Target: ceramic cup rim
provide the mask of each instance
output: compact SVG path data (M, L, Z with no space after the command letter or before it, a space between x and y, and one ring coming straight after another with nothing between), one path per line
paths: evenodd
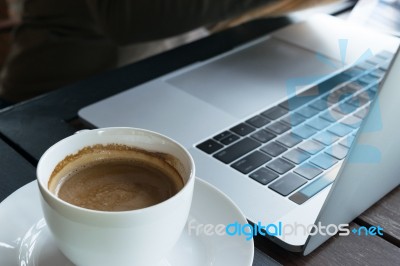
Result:
M79 211L91 214L99 214L109 216L130 215L149 212L159 208L162 208L181 196L186 190L190 188L190 184L194 182L195 176L195 166L193 158L186 148L178 142L160 133L145 129L130 127L108 127L104 128L100 128L91 130L85 130L76 134L67 137L55 143L45 151L39 160L36 171L36 179L38 182L41 193L44 193L54 201L62 205L77 211ZM173 196L159 203L143 208L133 210L117 211L107 211L88 209L69 203L61 199L49 190L47 184L49 177L41 178L39 176L41 169L45 167L46 159L57 147L73 138L80 137L86 134L94 134L103 131L112 131L115 130L124 130L132 132L142 132L146 134L152 135L169 142L182 151L187 158L190 165L187 166L190 170L188 178L183 177L184 181L184 186ZM85 145L81 148L87 147L92 145ZM121 144L121 142L116 141L116 144ZM69 155L66 153L64 158Z

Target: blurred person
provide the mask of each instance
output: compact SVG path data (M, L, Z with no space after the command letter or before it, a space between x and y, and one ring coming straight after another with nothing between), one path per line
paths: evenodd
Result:
M24 0L21 12L21 22L14 32L11 51L0 75L0 99L13 103L33 97L114 67L135 61L209 34L205 27L212 26L215 31L245 22L256 17L278 15L291 11L336 0L173 0L55 0ZM131 48L120 48L134 44ZM126 57L124 53L128 52L130 56Z

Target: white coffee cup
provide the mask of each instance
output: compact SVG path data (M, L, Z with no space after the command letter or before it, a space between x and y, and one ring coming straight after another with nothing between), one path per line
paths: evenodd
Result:
M64 255L77 265L83 266L120 265L156 265L173 247L181 235L189 213L192 199L195 177L195 166L192 158L186 149L176 142L160 134L142 129L128 128L105 128L82 132L66 138L55 144L45 152L38 163L37 172L37 178L41 195L41 200L44 217L57 245ZM56 165L69 155L77 153L80 149L97 144L122 144L150 151L166 153L175 156L180 163L176 168L184 180L184 186L179 192L170 198L158 204L145 208L131 211L115 212L99 211L82 208L63 201L51 192L48 187L48 181Z

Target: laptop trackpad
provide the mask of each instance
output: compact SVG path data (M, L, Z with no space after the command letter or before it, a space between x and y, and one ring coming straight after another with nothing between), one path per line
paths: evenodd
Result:
M238 118L243 118L280 101L289 95L293 95L299 87L304 87L305 83L311 83L325 74L330 73L337 69L319 59L315 53L282 41L270 38L239 50L235 49L227 55L190 71L168 79L168 83L225 111Z

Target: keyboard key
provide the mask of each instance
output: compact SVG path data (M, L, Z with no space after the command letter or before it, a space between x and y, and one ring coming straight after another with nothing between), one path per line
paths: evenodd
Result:
M314 86L304 91L299 94L297 94L286 101L285 101L279 105L288 110L294 110L300 107L301 106L306 104L313 100L320 94L319 88L318 86Z
M307 140L299 145L298 148L299 148L304 151L305 151L310 154L314 155L318 153L320 151L325 148L325 146L318 142L311 140Z
M323 111L329 108L328 103L327 101L322 99L319 99L310 104L311 107L316 109L320 111Z
M372 62L369 62L368 60L363 62L362 62L358 64L357 63L357 67L358 67L365 70L369 70L375 68L373 67L377 67L375 66L377 65Z
M220 142L224 144L224 145L228 145L238 140L239 138L240 137L234 134L232 134L220 140Z
M349 81L352 78L342 73L340 73L324 81L318 85L319 96L320 95L321 95L332 92L332 88L336 88L340 86L344 83Z
M289 133L279 137L276 141L285 146L290 148L301 142L302 140L301 138L291 133Z
M375 98L376 94L377 93L379 89L379 85L376 84L372 86L367 90L366 91L369 95L369 100L373 100Z
M309 158L310 156L306 153L298 149L293 149L283 155L283 159L284 158L296 164L299 164L303 162Z
M265 143L272 139L276 137L276 135L264 130L261 130L251 135L251 137L263 143Z
M271 142L261 148L261 152L262 151L274 157L278 156L279 155L287 150L288 149L279 144L275 142Z
M344 146L337 144L330 147L324 152L331 156L332 156L339 160L340 160L344 159L347 155L349 149Z
M370 101L374 100L374 99L376 95L377 87L374 86L363 92L356 96L361 99L360 100L360 106L370 102Z
M310 127L303 125L302 125L293 129L292 132L293 133L298 136L304 139L307 139L316 133L318 132L314 129Z
M367 100L368 102L374 100L381 84L382 83L379 83L375 84L371 86L365 91L361 93L360 94L360 95L365 96L365 94L366 92L368 96Z
M383 58L378 56L374 56L372 57L367 59L367 61L376 65L381 64L387 61L387 58Z
M263 185L265 185L276 179L279 175L272 171L264 167L259 169L253 173L249 175L250 177Z
M363 69L356 67L352 67L348 69L343 72L342 73L347 76L351 78L352 78L362 75L365 71Z
M386 62L387 59L384 59L379 57L373 56L375 57L368 58L367 61L368 62L375 64L376 66L385 62Z
M278 135L283 133L290 129L291 127L285 124L278 122L276 122L272 124L265 128L276 134L278 134Z
M343 115L334 110L328 110L324 112L318 116L330 122L336 122L342 118L343 118Z
M260 166L271 160L271 157L259 151L256 151L246 156L233 164L232 165L233 168L243 173L243 174L247 174L254 170Z
M362 93L350 98L347 101L346 99L346 104L356 107L355 108L354 110L363 106L366 104L368 104L370 100L369 101L369 97L367 93L368 92L362 92ZM364 94L367 94L367 97L364 97Z
M358 108L353 105L349 104L345 102L341 102L332 109L333 110L342 114L345 115L352 113Z
M332 124L328 121L319 117L317 117L312 119L306 123L307 125L314 128L318 130L321 130L331 125Z
M338 160L324 153L322 153L318 155L310 160L310 162L323 169L328 169L338 162Z
M306 107L303 107L295 113L302 115L300 116L302 116L306 118L309 118L315 115L320 111L318 110L308 106L304 106Z
M296 113L292 113L279 120L282 121L289 125L294 126L295 126L305 121L305 118L302 116Z
M224 138L232 134L232 133L228 131L225 131L213 137L215 140L219 141Z
M355 137L351 135L352 136L348 136L339 142L339 144L340 144L347 148L350 148L355 138Z
M305 163L301 165L294 169L295 170L293 171L309 180L313 179L314 178L323 172L321 169L308 163Z
M322 96L322 100L327 102L327 106L328 106L325 110L330 108L333 105L337 103L337 98L333 97L331 92L330 94L326 95L323 98Z
M262 116L258 115L247 120L246 123L247 123L257 128L259 128L264 126L270 122L271 121L266 118Z
M361 77L357 80L359 81L366 84L371 84L378 83L379 79L372 75L366 75Z
M386 73L384 70L380 69L376 69L369 73L370 75L375 77L380 80L381 78L382 80Z
M343 87L344 90L352 95L353 95L361 91L366 87L365 84L362 83L357 80L355 81L353 81L347 84Z
M365 88L364 84L361 83L357 81L353 81L347 84L335 91L335 95L338 100L337 102L339 102L347 98L351 97Z
M313 136L313 139L327 146L330 145L339 139L339 137L335 135L325 131L320 133L319 133Z
M350 116L348 117L347 117L340 122L340 123L345 124L345 125L353 128L354 129L356 129L360 127L362 120L359 118L354 116Z
M241 136L245 136L254 131L255 131L255 128L244 123L242 123L230 129L232 131L236 133Z
M259 151L256 151L252 153L241 159L233 164L231 166L243 174L247 174L256 169L267 162L271 160L271 157Z
M329 106L331 106L349 97L355 93L357 91L351 86L347 86L341 87L330 93L324 97L322 99L326 100L329 104Z
M340 123L338 123L328 128L328 131L338 136L342 137L348 134L354 130L352 128Z
M354 112L354 116L359 117L357 118L363 119L368 113L368 107L365 107L359 110L355 113Z
M196 147L205 152L209 154L211 154L217 151L223 147L224 146L211 139L210 139L206 141L196 146Z
M377 55L376 53L376 57L378 57L386 60L390 59L390 61L393 57L395 55L391 52L384 50L382 51L380 51Z
M383 63L379 68L385 71L387 71L389 67L390 63L390 61L386 61L388 62Z
M333 179L331 175L327 174L323 175L313 182L309 184L308 184L297 192L289 197L289 199L298 204L302 204L322 190L329 185L334 181L334 177Z
M230 163L249 152L255 149L261 145L260 143L252 139L248 138L245 138L241 140L228 147L214 155L215 158L225 163Z
M283 159L279 158L276 159L268 163L267 166L269 168L280 174L283 174L295 167L295 165Z
M269 188L282 195L282 196L286 196L288 195L306 183L307 181L303 178L296 174L292 173L287 174L270 185L269 184Z
M266 111L260 114L272 120L274 120L288 113L288 110L285 109L279 106L275 106Z

